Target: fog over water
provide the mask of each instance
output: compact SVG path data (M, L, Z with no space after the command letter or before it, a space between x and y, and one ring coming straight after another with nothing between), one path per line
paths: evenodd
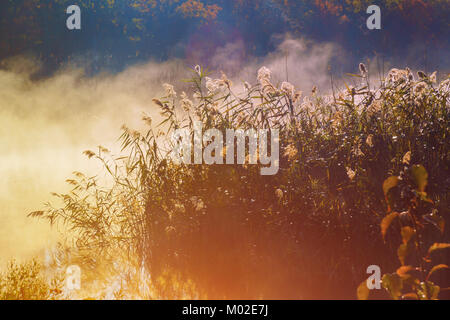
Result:
M39 253L58 239L58 229L49 227L48 223L27 217L27 213L42 209L45 202L52 200L51 192L64 192L70 190L65 181L73 171L80 171L93 175L101 173L100 168L95 161L87 159L82 153L86 149L94 150L100 144L118 153L117 139L120 135L120 127L124 124L135 129L143 128L144 124L141 120L143 111L157 119L158 111L151 99L162 95L162 84L166 82L173 84L178 92L187 87L182 80L189 77L189 67L193 67L191 61L181 60L172 60L160 63L152 61L134 65L117 74L99 72L92 76L86 76L82 68L66 66L47 78L34 79L33 75L40 69L40 62L28 57L15 57L1 62L0 74L0 264L13 257L28 258ZM330 89L330 65L345 58L345 53L337 45L329 43L316 44L286 37L275 50L264 57L249 57L242 54L242 42L229 42L212 53L210 69L214 71L210 77L219 76L221 69L231 77L238 90L244 80L255 85L257 69L264 65L273 71L274 83L287 80L307 94L315 84L324 93ZM356 73L357 65L346 71ZM376 68L376 64L372 62L371 67Z

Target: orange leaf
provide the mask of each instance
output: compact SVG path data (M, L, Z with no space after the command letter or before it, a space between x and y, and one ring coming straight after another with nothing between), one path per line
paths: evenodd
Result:
M401 229L401 233L404 245L405 243L406 245L413 236L414 236L415 232L411 227L407 226Z
M358 300L367 300L369 296L370 291L368 287L367 286L367 280L365 280L358 286L357 291L357 296Z
M428 253L430 253L436 250L447 249L445 248L450 248L450 243L435 243L429 248Z
M392 176L388 178L383 182L383 191L385 196L387 196L388 191L392 188L398 185L399 180L397 176Z
M450 268L446 265L444 264L440 264L435 266L430 270L430 271L427 277L427 279L436 271L441 269L445 269Z
M418 300L418 297L416 293L406 293L408 294L404 294L402 297L402 299L407 300Z
M403 266L399 268L398 268L396 272L399 277L403 278L409 277L409 272L414 269L412 266Z

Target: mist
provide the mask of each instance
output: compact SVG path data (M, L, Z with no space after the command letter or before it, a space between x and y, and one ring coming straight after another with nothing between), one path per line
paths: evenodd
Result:
M163 95L162 84L166 82L174 85L177 91L186 90L189 94L189 89L182 80L190 77L190 69L194 66L192 61L172 60L160 63L152 61L134 65L119 73L114 74L103 72L88 77L82 68L67 65L51 76L39 79L33 77L42 67L37 60L24 56L11 58L1 63L0 82L0 207L0 264L13 257L26 258L37 254L57 240L62 229L50 228L46 222L41 222L26 217L29 212L42 209L45 203L52 200L50 192L64 192L70 190L65 181L73 171L80 171L91 175L102 174L100 166L94 161L87 159L82 153L86 149L94 150L99 144L117 153L121 150L117 142L122 124L138 130L146 125L141 121L143 111L158 121L159 111L151 99ZM330 90L330 65L342 59L346 56L336 44L326 43L319 44L287 37L282 39L276 49L264 57L249 57L245 55L243 43L239 40L220 47L211 55L209 69L214 77L224 71L238 87L245 80L255 85L257 70L263 65L272 70L274 83L288 80L299 90L307 92L315 85L325 92Z
M94 161L90 161L81 153L85 150L94 149L99 145L105 145L113 150L118 148L116 141L120 134L120 127L124 124L134 128L142 126L142 112L152 115L158 111L151 106L151 98L160 95L161 83L171 80L185 68L179 60L158 64L152 62L134 66L118 74L100 74L94 77L86 77L82 69L65 68L47 79L31 80L33 75L40 67L39 62L22 57L17 57L3 63L4 68L0 72L0 173L1 177L0 190L0 264L13 257L26 258L37 253L59 237L57 228L50 229L46 222L39 222L25 216L32 211L42 209L45 202L52 200L50 193L68 191L65 181L73 171L81 171L91 175L101 173L100 168Z

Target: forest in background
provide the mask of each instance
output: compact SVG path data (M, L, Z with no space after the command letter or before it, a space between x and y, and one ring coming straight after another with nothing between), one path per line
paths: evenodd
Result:
M190 63L208 65L208 58L214 49L239 40L245 45L245 55L262 56L273 50L277 44L277 35L291 33L296 39L300 37L317 41L337 43L344 48L349 66L376 55L388 58L402 57L400 62L412 67L420 66L430 71L450 67L448 55L450 32L448 17L450 8L448 0L391 0L377 1L382 11L382 31L368 31L364 24L368 16L365 11L372 1L364 0L254 0L250 1L236 0L130 0L120 1L108 0L86 1L51 0L47 1L31 0L7 0L0 3L0 58L23 54L31 54L43 61L50 72L69 62L89 64L92 73L105 69L118 71L133 63L154 59L159 61L174 58L191 58ZM67 18L66 9L70 4L79 4L82 12L82 30L77 32L68 31L64 25ZM342 73L342 66L336 73Z

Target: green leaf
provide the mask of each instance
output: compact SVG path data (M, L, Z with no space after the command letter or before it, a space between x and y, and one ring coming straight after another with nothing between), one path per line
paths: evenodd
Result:
M419 299L422 300L436 300L438 297L440 291L440 287L429 281L425 281L427 282L421 282L419 286L417 291Z
M382 280L382 285L389 293L393 299L398 300L401 295L401 292L403 288L403 283L401 278L396 274L384 274Z
M421 165L414 165L411 170L412 176L413 179L416 185L419 192L424 192L426 186L428 182L428 174L425 168Z
M400 215L396 212L392 212L383 218L380 225L383 239L385 238L385 233L386 235L387 230L391 224L394 219Z
M367 286L367 279L364 281L358 286L357 291L357 296L358 300L367 300L369 296L370 291L368 287Z
M450 243L435 243L429 248L428 253L432 253L433 251L440 250L448 248L450 248Z
M399 180L397 176L392 176L388 178L383 182L383 191L385 196L387 196L387 194L389 191L389 190L398 185Z

